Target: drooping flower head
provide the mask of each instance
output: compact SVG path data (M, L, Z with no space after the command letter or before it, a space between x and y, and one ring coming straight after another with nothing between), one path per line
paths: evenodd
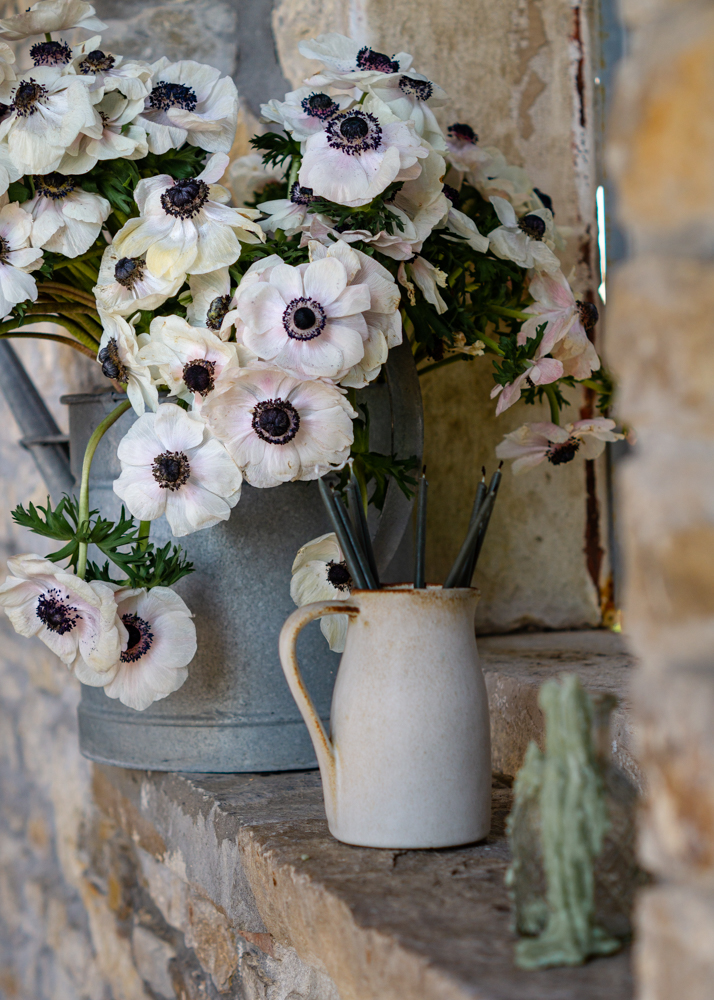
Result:
M301 41L298 46L299 51L305 58L317 60L323 63L323 69L307 82L318 84L330 83L343 89L358 87L364 90L384 77L405 72L411 68L412 56L403 52L391 55L375 50L339 33L324 33L314 39Z
M0 34L6 39L12 41L20 40L33 35L57 32L64 32L76 28L92 31L102 31L108 26L95 16L95 8L83 0L39 0L23 13L0 20Z
M242 477L240 471L219 441L210 436L202 419L195 413L190 414L175 404L165 403L160 405L156 413L145 414L135 422L119 444L117 452L123 471L113 485L114 492L122 499L131 513L140 520L153 520L165 514L174 536L182 536L228 519L231 508L239 501Z
M410 70L406 73L388 74L368 85L367 89L378 98L402 121L412 121L417 134L426 140L434 149L444 151L446 147L443 134L432 109L443 106L449 98L443 89L423 75Z
M551 274L539 274L530 282L529 291L535 302L526 308L525 312L532 314L532 318L525 322L518 335L518 344L525 344L528 339L536 336L539 328L546 325L540 347L542 353L550 353L563 364L564 374L580 379L588 378L592 372L600 368L600 360L588 334L594 327L598 318L597 308L591 303L576 300L568 282L561 271Z
M607 442L613 442L622 439L624 435L615 432L615 421L604 418L594 418L567 424L563 427L547 422L539 422L526 424L506 435L496 449L497 456L501 459L514 459L512 470L515 475L522 474L546 460L554 466L568 463L578 456L590 461L601 455Z
M147 155L148 150L146 134L140 126L133 124L138 109L141 105L141 100L130 101L117 90L112 90L94 107L101 120L101 132L98 138L94 126L90 134L80 133L68 148L58 167L60 173L76 175L85 173L93 168L99 161L117 159L133 160L142 158Z
M227 153L232 146L237 126L238 97L234 81L229 77L221 77L220 70L191 60L171 63L165 56L152 65L151 90L145 100L144 109L136 120L147 132L150 152L161 154L172 148L179 148L186 142L210 152Z
M0 211L0 319L8 315L16 304L29 300L33 301L37 299L37 286L34 278L28 273L41 265L42 251L29 247L32 219L15 202L4 206Z
M158 390L152 379L148 365L139 358L140 346L132 324L119 315L103 312L100 308L99 313L103 328L97 358L105 377L126 385L128 398L137 414L142 415L147 407L155 411L158 406Z
M169 588L158 586L150 590L123 588L116 591L115 597L118 615L128 635L118 660L109 671L102 673L92 670L81 663L74 669L78 679L84 684L103 687L106 695L137 711L143 711L156 701L164 698L181 687L188 676L188 667L197 650L196 632L191 613L182 598Z
M159 307L169 298L176 294L183 283L184 278L183 273L171 280L152 273L144 257L138 256L133 258L125 256L118 248L116 243L111 243L105 250L101 261L97 284L93 289L99 308L107 312L116 313L123 316L131 315L138 310L150 311Z
M143 100L150 91L151 67L148 63L126 59L120 55L115 55L101 48L101 36L95 36L72 48L72 66L77 75L93 78L88 87L91 93L101 89L103 94L118 90L130 101Z
M73 258L86 252L97 239L103 223L111 212L111 204L99 195L82 190L75 178L55 172L42 176L34 176L35 196L30 200L22 204L22 209L32 217L31 243L33 247L39 247Z
M167 174L141 180L136 186L134 197L141 213L140 217L130 219L114 238L113 244L123 257L134 258L144 255L150 271L160 277L171 280L189 273L206 273L234 263L240 255L240 242L258 242L265 238L260 226L253 220L260 214L257 210L232 208L223 203L231 197L226 189L216 183L223 174L229 158L221 152L210 157L204 169L196 178L175 180Z
M546 215L550 215L547 209L537 210L518 219L512 205L502 197L491 196L490 200L502 224L488 234L491 250L498 258L511 260L523 268L534 268L539 271L554 272L560 269L560 261L543 240L547 230Z
M235 384L225 392L206 401L202 413L212 430L225 444L249 484L262 488L276 486L284 482L317 479L332 469L341 468L348 459L353 437L352 421L356 414L343 394L336 386L320 381L300 381L275 368L265 367L242 371Z
M277 122L296 139L300 141L307 139L310 135L323 129L326 122L336 113L344 110L355 103L351 97L343 95L332 96L323 89L305 86L286 94L283 101L272 100L266 104L261 105L261 120Z
M70 667L81 660L97 671L106 671L117 661L127 634L117 616L112 587L98 581L87 582L38 555L28 554L8 559L8 569L11 575L0 585L0 603L16 631L26 637L36 636Z
M299 607L320 601L333 600L348 600L351 594L352 580L335 533L330 532L307 543L298 550L293 564L290 591L294 603ZM343 652L349 619L346 615L337 614L320 618L320 627L332 651Z
M561 362L552 358L544 357L539 349L538 355L535 359L527 361L527 369L519 375L510 383L506 385L495 385L491 392L491 398L498 397L496 417L519 400L525 384L532 387L549 384L556 381L563 376L563 366Z

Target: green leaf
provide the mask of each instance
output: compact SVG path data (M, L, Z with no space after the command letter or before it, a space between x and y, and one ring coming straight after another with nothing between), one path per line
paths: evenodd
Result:
M300 144L284 133L276 132L268 132L259 136L254 136L249 143L257 150L263 152L262 162L267 166L281 166L294 157L301 157L301 151Z
M10 202L17 202L22 203L30 199L32 196L30 189L24 185L21 181L17 181L10 184L7 191L8 197Z

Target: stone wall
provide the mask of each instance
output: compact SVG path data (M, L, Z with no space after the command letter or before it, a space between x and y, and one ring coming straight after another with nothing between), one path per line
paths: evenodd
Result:
M621 479L625 526L627 585L625 617L631 641L643 664L634 695L640 733L640 759L650 791L641 825L641 859L660 881L640 899L637 958L640 1000L701 1000L711 996L714 979L714 672L711 667L714 632L714 437L713 354L714 224L714 9L710 3L658 0L626 0L622 8L631 30L632 50L620 77L608 158L619 188L620 217L629 237L631 257L618 271L613 291L607 352L621 380L620 409L622 417L637 427L638 443Z

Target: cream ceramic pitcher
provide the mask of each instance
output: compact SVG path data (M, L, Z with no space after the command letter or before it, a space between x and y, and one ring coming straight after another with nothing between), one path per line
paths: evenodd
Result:
M491 790L490 734L487 695L475 643L474 616L479 595L477 589L449 589L433 586L420 591L404 585L385 589L353 591L349 601L320 602L297 609L287 620L280 635L280 657L288 683L310 733L320 768L329 830L336 839L354 845L387 848L436 848L470 843L487 836L490 826ZM295 652L297 636L305 624L325 614L349 614L349 627L332 700L330 738L317 714L302 679Z

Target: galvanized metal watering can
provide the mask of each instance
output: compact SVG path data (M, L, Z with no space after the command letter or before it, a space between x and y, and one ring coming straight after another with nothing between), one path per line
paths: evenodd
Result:
M381 589L353 591L349 601L320 602L298 609L285 621L280 640L281 662L290 688L310 732L319 764L329 828L335 838L354 845L398 849L449 847L485 838L490 828L491 788L490 728L487 695L475 642L474 619L479 592L472 588L443 589L435 586L415 591L411 584ZM349 614L347 638L333 694L329 736L298 665L295 648L299 633L307 623L325 614Z

